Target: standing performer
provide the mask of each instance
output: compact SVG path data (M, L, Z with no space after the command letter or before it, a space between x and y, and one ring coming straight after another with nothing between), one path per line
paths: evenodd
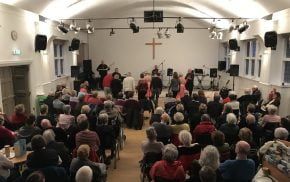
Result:
M192 69L188 69L188 72L185 77L186 81L186 82L185 86L188 91L189 91L189 95L192 96L192 93L194 85L194 74Z
M139 79L138 84L136 88L136 89L138 93L138 100L145 99L146 99L146 95L148 88L148 86L146 80L144 79L144 75L142 72L140 75L140 81Z
M152 71L152 75L156 74L157 75L159 76L160 75L159 70L157 65L155 65L153 70Z
M169 88L169 92L172 92L173 97L176 98L178 91L179 93L179 87L180 89L179 84L178 73L176 72L173 73L173 78L171 80Z
M151 98L152 94L151 89L151 81L152 79L150 73L145 73L145 77L144 78L147 84L147 89L146 96L148 99Z
M155 106L158 106L158 99L160 94L162 90L163 85L162 82L161 78L156 74L153 74L152 81L151 80L151 85L152 97L151 97L154 101L155 102Z
M100 66L99 64L96 70L99 72L100 76L100 80L99 85L101 89L103 89L103 85L102 85L104 77L107 75L108 70L110 70L110 68L105 64L103 60L102 59Z
M179 87L179 91L176 98L180 100L180 99L184 97L186 88L185 87L186 81L184 77L183 78L183 74L180 74L179 77L179 85L180 83Z
M115 74L112 81L111 82L111 90L113 98L117 99L118 97L119 92L123 91L122 90L122 83L118 74Z
M131 72L128 72L126 78L124 78L123 83L123 90L125 94L127 99L129 98L131 92L132 93L133 93L134 96L135 86L135 81L133 77L131 76Z
M113 77L115 77L116 73L119 77L120 80L122 76L121 75L119 72L119 69L117 68L115 68L115 70L112 74Z

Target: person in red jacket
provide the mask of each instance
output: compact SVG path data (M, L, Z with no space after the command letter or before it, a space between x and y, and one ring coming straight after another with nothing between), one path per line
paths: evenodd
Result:
M110 92L111 83L113 79L112 75L113 74L109 73L104 77L103 82L103 84L104 92L107 97L108 93L109 95L111 91Z
M193 131L192 135L196 142L202 145L206 145L211 144L211 133L215 131L216 131L216 129L213 123L211 122L210 117L208 114L203 114L201 117L201 122L197 125Z
M6 145L13 145L14 142L16 138L15 133L10 130L6 128L3 126L5 121L3 116L0 115L0 149L4 147Z
M185 172L181 163L181 162L176 160L178 156L178 151L176 147L172 144L169 144L165 146L163 153L163 160L159 161L156 162L152 167L150 171L150 178L151 176L153 182L158 179L162 180L175 180L179 182L184 182L185 180Z

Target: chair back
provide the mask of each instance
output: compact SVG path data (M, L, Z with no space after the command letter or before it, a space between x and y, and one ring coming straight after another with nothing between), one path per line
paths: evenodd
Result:
M274 139L274 133L275 129L279 127L280 125L279 123L269 122L268 123L267 122L263 128L264 143L265 142L270 141Z
M179 134L173 134L171 138L171 140L172 144L173 144L177 147L182 144L181 143L179 140L178 135Z
M181 155L178 159L178 161L180 161L184 169L184 171L190 170L189 169L191 165L194 160L198 160L200 157L200 152L197 153L188 155Z
M158 176L156 176L154 180L156 182L179 182L179 180L175 179L172 180L166 179L162 177Z
M203 147L208 146L206 145L210 145L212 144L211 135L210 133L204 133L200 135L197 135L196 138L196 142L198 143Z

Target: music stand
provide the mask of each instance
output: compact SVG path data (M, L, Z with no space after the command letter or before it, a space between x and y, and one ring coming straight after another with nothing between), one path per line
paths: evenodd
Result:
M195 69L194 71L196 76L198 80L198 83L197 88L204 90L202 89L204 89L202 83L202 81L204 73L203 69ZM198 77L201 76L201 78Z

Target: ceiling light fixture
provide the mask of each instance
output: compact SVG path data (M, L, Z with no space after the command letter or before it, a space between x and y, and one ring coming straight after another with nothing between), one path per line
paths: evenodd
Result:
M130 23L130 29L132 29L133 33L139 33L139 26L136 25L135 20L133 17Z
M72 20L72 22L69 27L69 28L72 32L73 30L76 35L80 30L81 28L76 26L76 24L74 20Z
M164 34L167 39L168 39L172 36L171 35L168 28L167 28Z
M217 33L216 37L218 40L222 40L223 38L223 32L218 32L218 35Z
M114 35L115 33L114 29L112 28L110 32L110 36Z
M177 23L175 27L177 29L177 33L184 33L184 27L181 23L181 17L179 17L177 21Z
M88 22L86 26L86 27L88 34L90 34L94 33L95 28L94 30L94 28L91 24L91 20L88 20Z
M62 32L64 34L68 33L69 30L66 28L64 23L62 22L61 21L59 25L57 25L57 27L58 31Z

